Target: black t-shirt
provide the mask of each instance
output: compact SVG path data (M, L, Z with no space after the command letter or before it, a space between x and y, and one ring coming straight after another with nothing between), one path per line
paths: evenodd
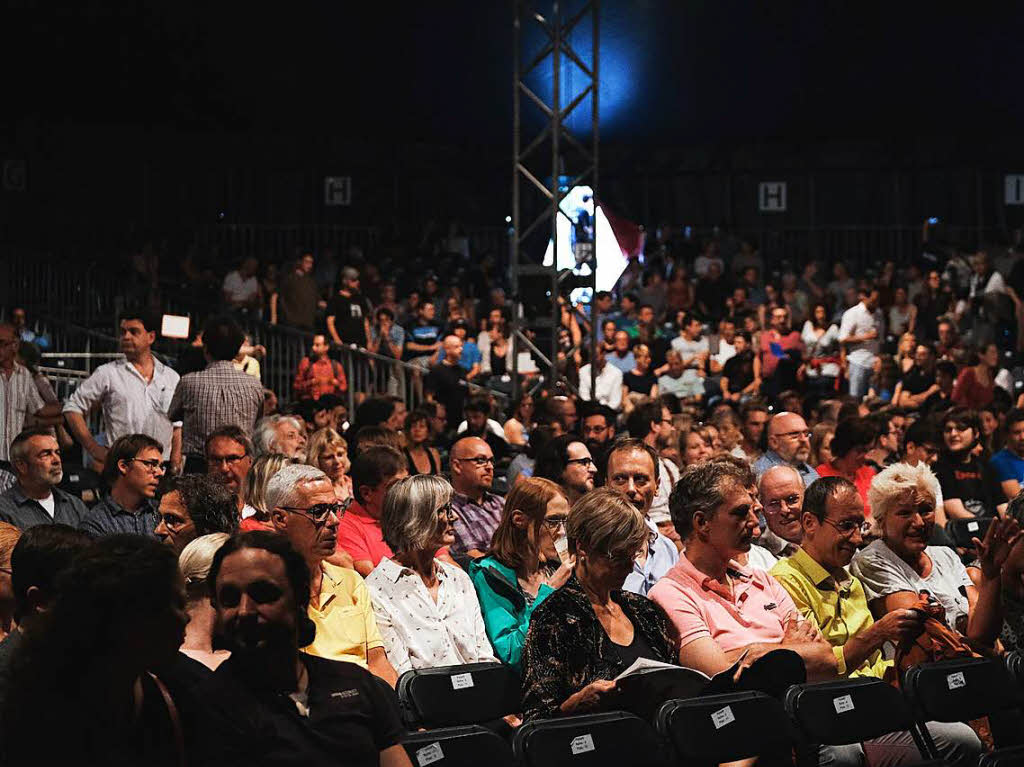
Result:
M370 317L371 307L368 300L360 294L355 293L348 297L344 296L339 292L330 301L326 313L328 317L334 316L335 329L344 344L354 343L361 347L365 347L367 343L365 328L365 321Z
M629 391L640 393L649 397L652 387L656 384L657 380L655 376L649 371L645 374L639 376L631 371L624 374L623 379L623 383L627 386Z
M912 395L917 395L922 393L935 384L935 377L934 372L930 373L925 372L916 366L913 366L901 379L903 391L907 392Z
M728 379L728 389L731 394L741 391L749 385L754 379L753 365L754 359L753 350L747 349L730 358L724 363L722 373L723 377Z
M291 765L307 767L334 765L378 767L381 751L397 744L403 731L395 695L358 664L330 660L303 654L302 659L309 674L308 716L301 716L295 702L288 695L252 688L240 674L233 658L225 661L200 689L206 708L198 757L201 764L222 767L249 767L253 765Z
M998 496L995 494L996 480L987 463L973 455L968 463L954 462L950 455L944 455L933 465L933 470L939 480L944 500L960 499L966 509L976 516L991 516L995 514Z
M437 400L446 407L446 419L448 430L455 430L463 418L463 407L467 394L467 388L465 384L466 371L459 365L447 365L442 363L432 366L424 384L426 391L434 393Z

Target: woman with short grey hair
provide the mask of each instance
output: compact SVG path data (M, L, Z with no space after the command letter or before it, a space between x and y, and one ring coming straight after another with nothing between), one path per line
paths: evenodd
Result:
M457 517L451 505L452 488L448 482L434 475L416 475L399 481L388 490L384 500L381 524L384 539L394 552L393 558L384 557L366 580L388 657L399 674L410 669L462 664L496 660L487 636L475 590L468 576L459 567L437 559L438 550L455 542L453 522Z

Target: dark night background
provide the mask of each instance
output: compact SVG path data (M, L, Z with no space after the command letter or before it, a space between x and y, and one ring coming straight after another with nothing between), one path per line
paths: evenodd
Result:
M5 79L0 156L27 162L27 190L1 196L7 232L54 221L114 227L130 222L153 226L213 224L219 213L235 223L369 223L455 216L476 224L500 224L510 198L512 6L510 2L354 3L79 2L74 4L8 1L2 54ZM700 2L696 0L605 0L602 21L602 149L606 199L636 220L658 217L747 224L735 189L766 173L819 176L815 194L824 197L829 174L846 174L841 208L818 207L817 222L908 224L924 213L997 219L996 193L963 191L1024 167L1018 146L1024 119L1018 72L1021 11L1008 4L971 5L955 15L934 4ZM353 175L354 206L341 212L317 207L319 179L334 172ZM898 199L878 210L877 189L896 183ZM723 174L730 177L728 203L720 199ZM806 226L806 210L786 222Z

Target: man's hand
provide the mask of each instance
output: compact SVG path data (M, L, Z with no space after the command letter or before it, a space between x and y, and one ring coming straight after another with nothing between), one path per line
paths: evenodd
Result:
M898 608L886 614L872 625L871 630L877 637L879 645L887 641L897 644L904 640L916 638L923 630L924 614L917 610L902 608Z
M821 635L815 626L808 621L797 619L791 619L786 623L784 636L782 642L783 644L790 643L815 642L821 640Z

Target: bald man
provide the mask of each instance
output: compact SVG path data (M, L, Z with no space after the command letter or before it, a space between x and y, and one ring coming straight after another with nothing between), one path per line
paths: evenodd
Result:
M791 556L799 547L803 534L801 518L804 495L804 487L802 479L796 470L786 464L767 468L759 481L759 500L762 506L763 523L760 535L751 551L750 565L769 570L781 558Z
M466 370L459 364L463 347L463 341L455 335L449 335L443 339L443 358L439 364L433 365L424 383L425 393L431 398L445 406L448 430L454 432L463 418L463 409L467 395Z
M755 461L752 467L759 479L767 469L773 466L788 465L797 471L805 488L819 478L817 471L807 463L810 453L810 432L803 417L796 413L784 411L775 415L769 422L766 428L767 434L767 451Z
M450 456L452 485L454 490L451 503L457 517L454 523L455 542L451 547L453 556L474 559L484 555L502 516L504 502L503 498L490 492L494 473L494 459L492 450L486 441L477 437L467 437L457 440L452 447Z

